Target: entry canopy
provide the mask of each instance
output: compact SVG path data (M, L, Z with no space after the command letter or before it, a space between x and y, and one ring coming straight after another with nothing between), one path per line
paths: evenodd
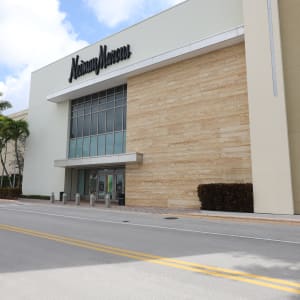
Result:
M133 164L142 163L143 158L143 154L139 153L125 153L123 154L111 155L96 157L81 158L67 159L55 160L54 162L54 167L69 168L84 167L107 166L125 164Z

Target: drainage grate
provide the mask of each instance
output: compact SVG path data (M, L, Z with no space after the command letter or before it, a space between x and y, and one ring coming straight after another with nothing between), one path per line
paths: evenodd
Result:
M166 217L163 219L170 220L175 220L180 218L177 217Z

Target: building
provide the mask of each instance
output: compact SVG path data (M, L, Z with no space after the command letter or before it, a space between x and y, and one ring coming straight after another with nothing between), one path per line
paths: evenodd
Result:
M108 192L114 200L125 192L127 205L171 207L199 207L196 191L198 184L220 182L254 182L254 212L289 214L300 213L300 140L299 125L300 63L298 58L300 39L297 30L300 26L300 0L189 0L57 61L32 73L29 114L30 136L27 141L23 187L23 194L49 195L53 191L57 197L61 191L67 192L72 199L77 191L85 198L93 191L99 200Z
M19 172L16 160L14 146L12 142L9 142L3 152L3 157L6 169L7 169L8 173L12 178L12 181L15 186L16 183L16 177L19 173ZM28 109L13 113L7 116L8 117L14 120L26 120L27 122L28 114ZM4 180L5 175L5 171L3 169L2 164L0 164L0 186L3 186L4 182L6 182L6 180ZM22 153L24 153L24 146L22 143L18 145L21 152Z

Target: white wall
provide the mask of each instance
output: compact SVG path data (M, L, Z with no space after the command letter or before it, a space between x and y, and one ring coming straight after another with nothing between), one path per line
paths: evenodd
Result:
M145 60L184 46L216 34L227 31L243 24L242 0L189 0L177 6L118 33L104 39L96 43L51 64L35 72L39 74L45 72L53 74L52 79L54 83L51 89L49 89L49 94L53 94L57 92L97 77L101 81L101 76L128 65L132 65ZM99 45L107 44L109 49L114 49L127 44L131 44L132 54L129 60L123 61L109 67L105 70L101 70L100 75L96 76L94 72L85 75L81 77L69 84L68 79L70 74L72 57L79 55L82 60L88 60L99 55Z
M51 76L45 72L42 74L33 73L31 80L30 102L28 119L30 134L26 144L23 185L23 194L28 195L50 195L51 192L55 192L58 199L59 192L64 190L64 169L54 167L54 160L60 157L66 157L68 134L68 124L69 102L57 104L51 103L45 100L46 95L53 86L53 82Z
M281 44L280 31L277 0L271 0L272 14L272 18L274 45L274 82L277 86L277 95L273 90L272 62L270 42L271 34L270 36L267 0L244 0L245 36L247 73L251 144L252 168L254 191L254 212L265 213L293 214L294 213L288 136L287 123L285 89L284 85Z

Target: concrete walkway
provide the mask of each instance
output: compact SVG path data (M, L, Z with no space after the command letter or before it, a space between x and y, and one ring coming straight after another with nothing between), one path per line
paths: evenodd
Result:
M167 215L173 217L179 217L200 218L220 220L251 222L276 223L282 223L298 225L300 226L300 215L287 215L269 214L247 213L232 212L210 211L199 210L191 209L169 208L147 207L141 207L119 206L114 204L109 208L105 207L104 203L96 203L96 205L92 208L97 209L101 209L117 211L136 212L142 213L159 214ZM27 199L21 199L15 200L0 199L0 204L10 204L20 205L28 203L50 204L49 200ZM81 201L81 206L85 207L89 207L89 203L85 201ZM74 201L69 201L65 206L75 206ZM54 205L58 205L63 206L63 203L59 201L55 201Z

